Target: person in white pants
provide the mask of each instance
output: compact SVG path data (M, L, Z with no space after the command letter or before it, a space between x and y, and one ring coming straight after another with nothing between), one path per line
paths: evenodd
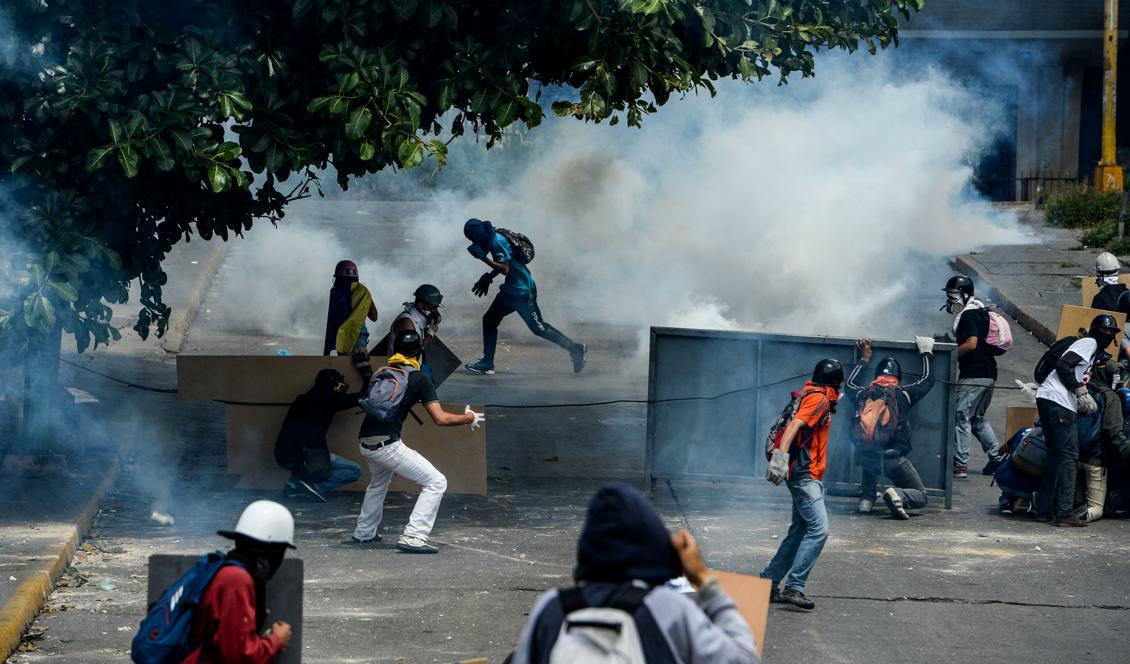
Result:
M439 404L434 383L430 377L419 371L419 356L422 350L422 338L414 331L402 331L394 338L393 353L388 359L389 366L408 369L408 376L402 399L391 411L389 417L379 418L368 411L360 429L361 452L369 466L371 477L351 541L355 544L366 545L381 541L378 530L383 514L383 504L394 473L420 485L422 489L396 548L407 553L437 553L438 549L428 542L447 483L445 477L421 454L405 444L400 435L404 421L415 404L422 404L433 422L439 426L469 425L474 431L484 422L485 415L466 408L463 414L447 413ZM377 370L372 380L381 380L382 370Z

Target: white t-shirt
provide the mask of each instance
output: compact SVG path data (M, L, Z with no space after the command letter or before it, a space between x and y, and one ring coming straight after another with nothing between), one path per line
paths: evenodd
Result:
M1077 408L1077 398L1063 383L1057 372L1053 370L1037 390L1036 397L1052 401L1074 412ZM1073 353L1084 359L1081 363L1074 366L1075 378L1078 383L1085 385L1089 382L1093 367L1093 359L1098 349L1096 341L1089 337L1082 337L1071 345L1064 354Z

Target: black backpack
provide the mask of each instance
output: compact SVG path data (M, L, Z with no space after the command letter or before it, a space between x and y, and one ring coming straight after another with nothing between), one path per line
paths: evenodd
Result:
M526 235L511 230L499 228L495 230L508 240L512 250L512 257L520 263L525 264L532 262L535 256L535 249L533 243Z
M1036 365L1033 376L1037 383L1041 384L1050 376L1061 357L1065 354L1072 344L1079 340L1079 336L1068 336L1054 342L1050 348L1045 352Z

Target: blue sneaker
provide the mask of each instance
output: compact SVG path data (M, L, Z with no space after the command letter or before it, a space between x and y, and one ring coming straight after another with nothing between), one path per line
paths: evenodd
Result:
M494 375L495 373L493 364L487 362L484 358L472 364L465 364L464 369L469 373L485 375Z

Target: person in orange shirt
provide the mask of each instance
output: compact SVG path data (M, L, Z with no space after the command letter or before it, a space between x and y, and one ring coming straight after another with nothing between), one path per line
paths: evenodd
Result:
M773 451L766 478L776 485L785 480L793 499L792 520L788 533L773 558L759 576L772 580L771 602L791 604L802 609L811 610L816 605L803 594L809 575L828 537L828 519L824 501L823 477L825 472L828 435L844 378L843 366L835 359L825 359L818 363L811 378L803 388L795 415L789 422L782 435L779 447ZM782 580L786 580L784 590L777 589Z

